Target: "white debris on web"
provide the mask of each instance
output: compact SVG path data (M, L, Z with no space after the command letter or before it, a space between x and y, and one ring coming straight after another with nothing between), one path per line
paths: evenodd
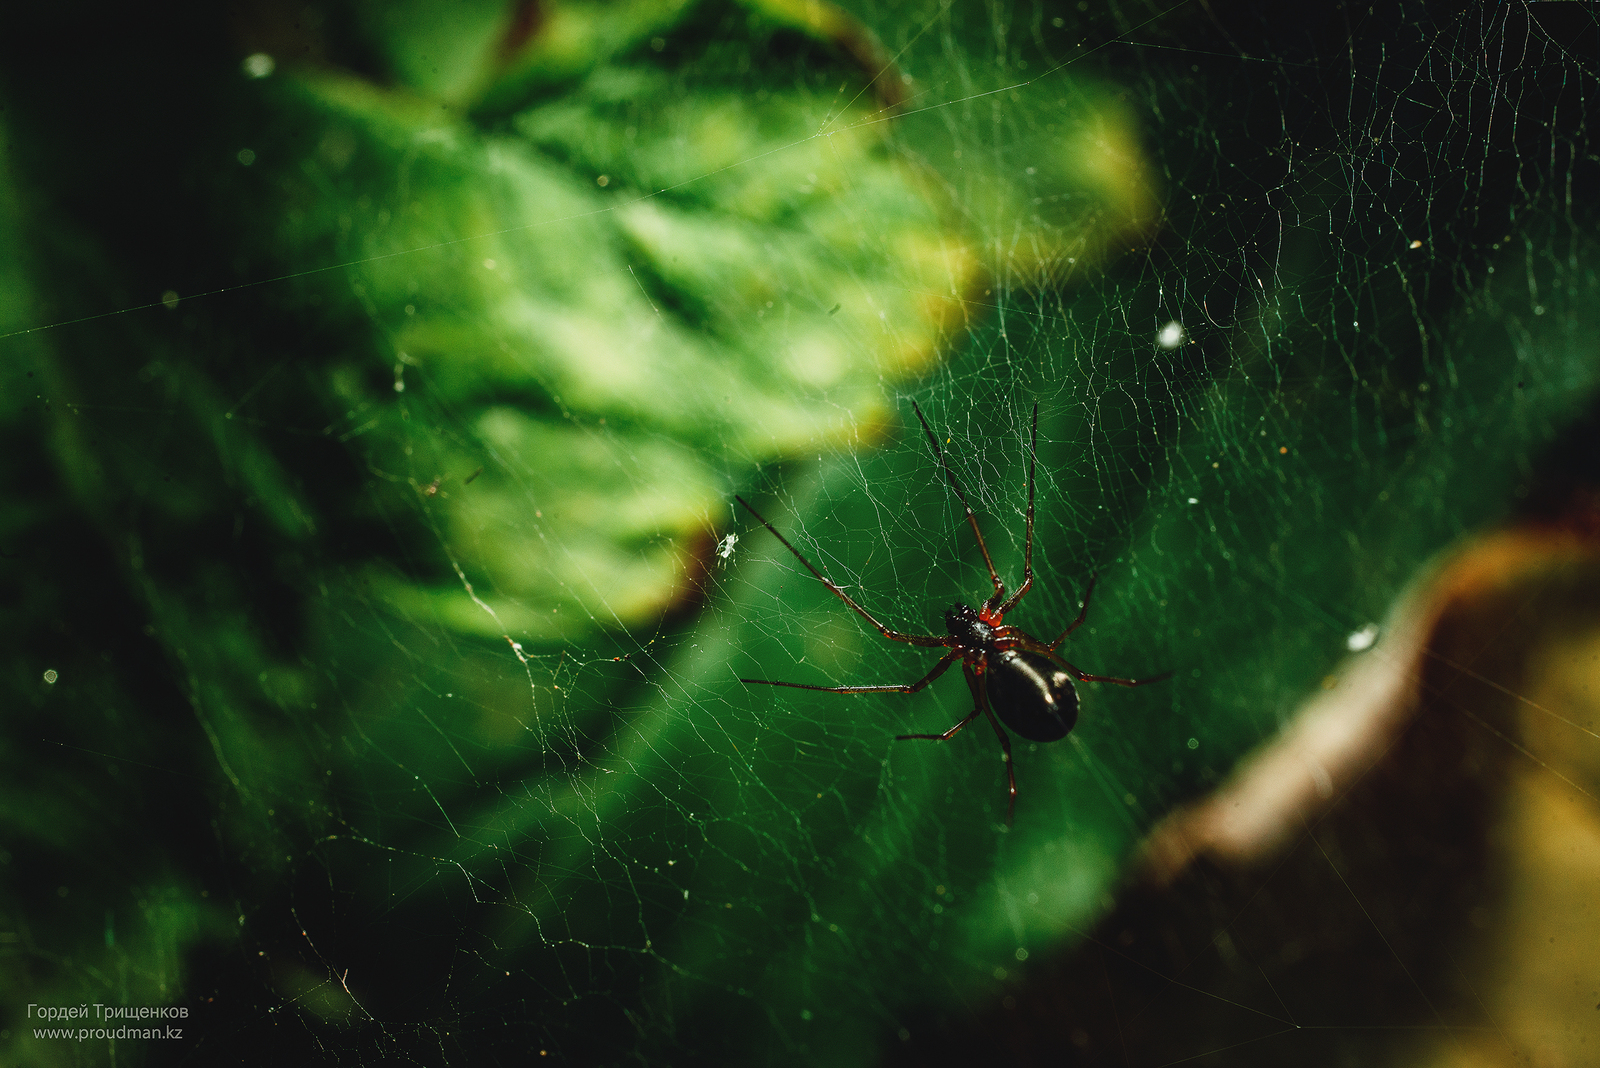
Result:
M1176 321L1171 321L1161 328L1157 335L1157 344L1163 349L1175 349L1183 343L1185 332L1182 325Z

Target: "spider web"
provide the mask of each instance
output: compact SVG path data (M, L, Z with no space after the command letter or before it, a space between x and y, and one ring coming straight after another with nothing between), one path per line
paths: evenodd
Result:
M27 59L8 47L10 231L28 236L2 322L16 454L64 475L65 489L16 486L8 536L41 579L13 578L17 727L6 892L9 1003L188 1004L196 1039L128 1045L37 1039L15 1012L5 1038L42 1063L204 1060L261 1050L357 1063L871 1062L1079 941L1113 905L1128 854L1165 812L1214 786L1330 677L1435 553L1509 513L1537 482L1546 447L1593 402L1596 327L1593 17L1585 5L1311 8L1269 20L1197 6L1015 4L861 4L823 18L773 3L653 11L589 73L516 84L537 105L473 111L431 141L410 140L424 104L384 99L360 40L423 102L468 93L426 47L431 8L334 9L317 41L360 76L167 72L139 100L190 84L267 86L187 106L208 132L155 179L199 181L217 207L192 247L162 247L89 177L64 179L47 146L88 90L23 106ZM948 729L971 709L954 671L919 695L841 696L742 684L741 676L824 685L915 681L935 654L882 641L732 501L742 493L822 571L890 628L939 634L946 607L990 592L982 557L911 410L927 414L1010 588L1022 574L1030 411L1039 407L1034 587L1006 621L1051 640L1100 576L1087 621L1062 651L1082 671L1173 680L1135 690L1083 684L1081 726L1053 746L1013 739L1020 800L1009 828L1001 749L981 721L944 743L892 739ZM412 199L525 159L491 144L469 165L430 146L478 132L527 148L526 190L428 215L432 228L387 236ZM1187 1046L1175 1021L1145 1021L1173 1061L1251 1040L1257 1032L1220 1014ZM1307 1061L1381 1049L1377 1018L1354 1018L1291 1049ZM582 359L529 358L517 339L565 332ZM370 161L393 200L341 179L340 156ZM22 816L60 780L81 784L81 798ZM797 190L826 191L839 216L806 215ZM546 249L618 248L603 268ZM626 358L654 353L663 368L632 382ZM496 4L452 29L502 25ZM701 106L742 132L705 134ZM1374 976L1406 971L1395 954L1373 958ZM513 316L508 291L549 298Z

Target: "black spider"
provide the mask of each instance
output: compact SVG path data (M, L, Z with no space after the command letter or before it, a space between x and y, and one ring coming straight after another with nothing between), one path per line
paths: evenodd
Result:
M1009 738L1000 722L1031 742L1051 742L1066 736L1077 722L1079 699L1073 680L1138 686L1170 678L1171 672L1136 680L1094 675L1082 672L1055 653L1067 636L1084 622L1096 577L1092 577L1077 618L1048 645L1017 627L1003 625L1003 618L1031 588L1037 424L1037 403L1033 409L1023 581L1009 598L994 567L975 515L918 405L912 405L950 485L963 507L991 577L993 593L978 610L959 602L945 612L948 635L908 635L889 629L823 574L742 497L736 497L817 579L888 639L917 646L949 649L922 679L908 684L826 686L758 679L740 679L743 683L781 686L834 693L914 693L925 688L959 659L976 707L967 716L944 733L899 735L896 740L948 740L980 714L987 716L1003 748L1009 787L1008 822L1013 814L1017 792Z

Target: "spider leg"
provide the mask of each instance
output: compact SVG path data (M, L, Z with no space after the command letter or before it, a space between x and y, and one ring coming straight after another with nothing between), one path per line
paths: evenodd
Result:
M1008 826L1012 821L1017 793L1010 741L1008 736L995 718L988 704L986 693L976 673L969 664L963 663L964 674L974 700L974 709L953 727L941 734L914 734L897 736L895 740L948 740L980 714L985 715L996 733L1002 748L1007 771L1009 795L1008 814Z
M976 708L954 726L942 734L910 734L896 736L895 740L948 740L976 717L981 710Z
M978 711L982 711L992 726L1001 745L1007 773L1009 794L1007 824L1011 825L1013 819L1017 791L1011 747L1009 737L996 718L989 704L986 692L975 674L969 666L966 670L969 687L972 691Z
M756 679L740 679L740 683L770 685L842 694L877 693L916 693L941 676L961 655L960 650L953 650L940 659L929 673L916 682L908 684L886 684L841 686L835 687Z
M1028 482L1028 501L1026 517L1025 553L1023 580L1017 590L998 607L998 615L1002 617L1014 607L1031 588L1033 580L1031 564L1031 553L1033 541L1034 519L1035 479L1038 404L1036 400L1033 409ZM999 592L984 607L990 611L995 611L994 604L999 598Z
M1091 597L1098 579L1098 571L1092 575L1082 600L1080 613L1074 621L1050 644L1044 650L1050 653L1054 653L1069 635L1085 621Z
M975 675L970 666L964 663L963 668L969 687L974 697L974 709L954 726L942 734L912 734L896 736L896 740L948 740L979 715L983 708L980 692Z
M1011 824L1013 820L1017 791L1010 741L1008 736L998 722L986 702L982 708L1001 743L1008 778L1009 798L1007 824Z
M1129 679L1085 673L1056 653L1053 646L1045 646L1037 642L1025 638L1010 642L1010 648L1021 648L1028 651L1045 655L1063 667L1078 681L1110 683L1125 686L1140 686L1170 679L1175 673L1171 670L1141 679Z
M928 635L910 635L892 630L877 620L839 587L819 571L769 522L746 501L737 495L736 500L742 505L776 537L802 564L814 576L858 614L867 621L887 639L923 647L934 647L949 648L950 638Z
M1075 678L1080 681L1111 683L1124 686L1139 686L1162 681L1171 678L1175 673L1171 670L1152 676L1140 679L1127 679L1115 677L1101 676L1085 673L1065 661L1061 661Z
M974 512L967 500L961 487L945 458L937 438L914 400L913 408L924 429L934 453L946 475L949 483L963 507L968 521L973 531L992 581L994 593L985 604L986 608L1004 599L1005 587L994 566L989 552L983 538Z

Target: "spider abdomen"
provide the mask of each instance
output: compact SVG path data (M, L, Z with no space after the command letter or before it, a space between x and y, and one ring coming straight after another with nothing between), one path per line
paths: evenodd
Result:
M1026 650L1007 649L989 656L984 675L989 705L1005 726L1028 740L1039 742L1054 741L1066 736L1074 727L1078 717L1079 700L1072 676L1062 667L1046 656Z

